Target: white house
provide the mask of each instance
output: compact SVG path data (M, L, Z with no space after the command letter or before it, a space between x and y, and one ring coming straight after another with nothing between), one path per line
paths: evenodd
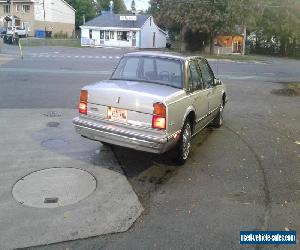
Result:
M73 36L75 29L75 9L69 5L66 1L62 0L11 0L11 3L8 3L7 0L0 0L0 26L21 26L27 28L30 36L35 35L35 30L42 30L51 31L53 35L57 33L63 33L69 36ZM5 19L10 20L12 21L5 21Z
M162 30L155 24L152 16L139 14L135 15L131 14L126 15L107 13L99 16L81 26L81 46L115 47L147 48L164 48L166 45L166 32Z

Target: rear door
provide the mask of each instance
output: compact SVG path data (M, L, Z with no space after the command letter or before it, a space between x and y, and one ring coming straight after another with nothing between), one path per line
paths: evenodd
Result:
M221 102L222 90L215 85L215 79L214 74L211 68L208 63L205 59L200 59L199 62L200 69L201 71L204 88L207 89L208 104L208 108L210 114L218 109Z
M197 60L191 60L189 63L189 72L188 72L190 76L189 78L190 98L192 98L193 106L195 108L196 118L196 123L197 127L201 127L204 125L206 116L208 112L208 100L207 95L209 90L205 89L203 89L203 84Z

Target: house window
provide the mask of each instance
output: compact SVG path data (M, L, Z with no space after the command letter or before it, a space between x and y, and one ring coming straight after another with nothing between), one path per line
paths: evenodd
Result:
M10 5L3 5L4 11L5 14L9 14L10 12Z
M110 31L110 39L114 39L114 31Z
M105 31L105 40L109 40L109 31Z
M100 32L100 39L104 39L104 31L102 29Z
M16 12L20 12L21 10L21 6L22 5L18 4L16 6Z
M22 8L23 12L28 13L30 12L30 5L23 5Z
M128 33L130 32L124 31L121 31L117 32L117 40L126 41L130 40L128 38Z
M92 39L92 30L90 28L89 33L89 38Z

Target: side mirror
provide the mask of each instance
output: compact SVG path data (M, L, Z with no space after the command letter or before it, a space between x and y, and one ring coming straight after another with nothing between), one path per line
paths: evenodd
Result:
M215 86L222 85L222 81L219 79L215 79Z

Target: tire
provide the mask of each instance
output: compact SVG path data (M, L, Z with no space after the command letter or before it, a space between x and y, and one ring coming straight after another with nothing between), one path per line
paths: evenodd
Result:
M177 147L176 148L176 161L179 165L183 165L186 161L188 157L190 152L191 140L192 134L192 130L190 122L187 120L184 124Z
M112 144L100 141L102 142L100 143L104 146L110 147Z
M213 126L217 128L220 128L223 124L223 111L224 109L223 102L222 102L219 108L218 114L217 114L212 123Z

